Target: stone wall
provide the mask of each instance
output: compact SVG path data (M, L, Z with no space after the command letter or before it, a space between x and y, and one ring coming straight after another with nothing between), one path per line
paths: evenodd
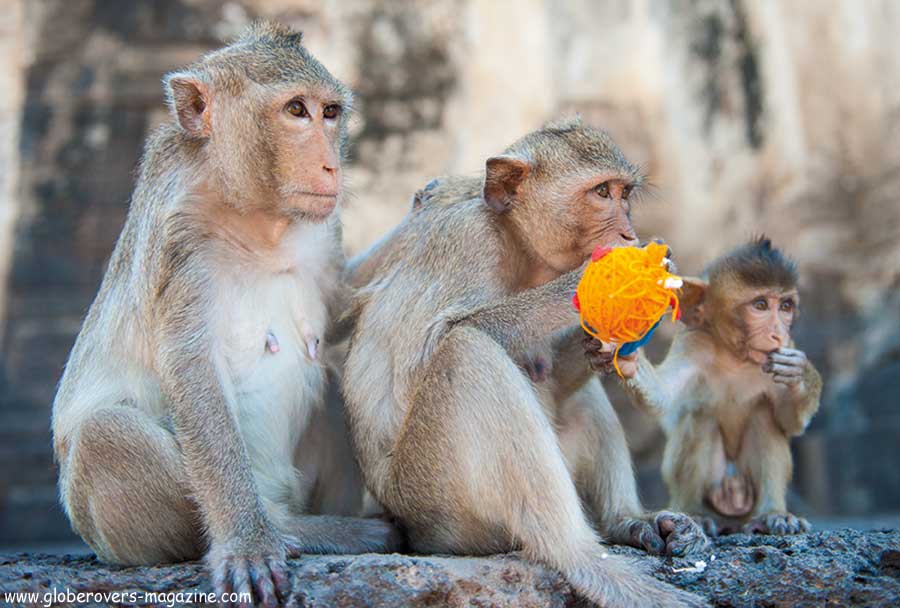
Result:
M69 532L56 507L48 435L49 404L69 348L96 289L125 213L143 137L164 118L160 76L232 36L254 16L273 17L303 29L307 46L356 91L359 110L353 121L353 165L348 174L354 195L345 214L346 250L356 253L403 217L411 192L437 174L478 171L483 159L552 116L575 112L612 132L630 156L643 164L654 186L635 211L640 232L669 240L684 272L698 272L704 261L754 233L765 231L799 260L804 280L804 309L797 338L828 380L822 411L797 447L796 505L819 515L859 515L900 511L900 473L892 464L900 454L895 439L900 428L900 145L900 4L889 0L827 0L803 3L735 0L479 1L272 0L214 1L8 0L11 10L0 19L0 81L4 86L0 115L0 544L61 539ZM620 402L647 496L653 504L663 503L657 470L661 444L657 427ZM664 352L666 339L657 339L653 351Z

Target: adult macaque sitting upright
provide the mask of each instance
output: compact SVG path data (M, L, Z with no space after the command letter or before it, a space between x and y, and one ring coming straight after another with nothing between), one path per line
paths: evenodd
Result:
M263 22L248 29L236 42L165 78L172 119L148 139L128 216L99 292L85 320L66 367L53 408L54 451L60 469L60 498L74 528L105 562L140 565L206 557L217 591L250 594L267 607L287 598L290 585L284 559L300 553L357 553L390 549L396 539L392 528L380 520L312 515L316 495L342 475L324 474L338 460L327 450L340 450L318 423L326 406L326 368L316 360L318 339L327 330L329 302L335 300L342 263L339 216L350 92L301 45L301 33Z
M634 403L661 419L667 438L662 471L670 492L673 508L697 515L709 532L738 530L775 534L793 534L807 531L810 524L786 511L785 494L793 470L788 438L802 434L819 405L821 378L803 352L794 348L790 333L798 308L796 267L766 238L759 238L711 262L701 279L686 279L681 298L684 326L678 333L664 362L656 368L643 356L623 366L626 388Z
M560 570L580 595L606 607L699 606L704 602L648 576L602 546L598 531L609 541L627 543L653 552L680 555L705 551L709 541L694 520L680 513L645 513L639 502L624 433L599 381L586 364L577 317L570 302L585 263L596 246L629 245L638 241L630 219L630 195L641 182L638 172L608 135L576 120L564 120L532 132L487 161L482 176L442 178L415 195L413 209L389 235L349 266L350 282L361 287L356 304L357 319L343 378L349 424L368 488L403 525L411 547L416 551L479 555L521 549L526 557ZM537 348L554 367L541 383L524 368Z

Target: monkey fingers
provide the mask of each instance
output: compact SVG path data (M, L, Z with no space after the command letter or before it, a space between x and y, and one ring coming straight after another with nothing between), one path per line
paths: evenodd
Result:
M592 370L605 375L614 372L614 351L610 345L607 345L589 335L585 334L583 341L583 345L587 359Z
M712 546L710 541L699 524L693 519L685 514L666 511L660 511L654 519L655 526L666 543L666 554L671 556L684 557L708 552Z
M644 549L650 554L657 555L661 554L665 551L666 543L653 523L641 519L631 518L624 518L605 530L605 536L608 541Z
M781 349L769 354L769 359L764 366L764 371L773 375L773 381L783 384L796 384L802 380L808 361L803 352L791 349Z
M665 264L668 271L673 274L678 274L677 267L672 258L673 253L670 247L667 246L667 250L663 262ZM657 237L652 237L651 242L662 245L666 245L664 239ZM642 243L641 247L647 246L647 243Z
M284 562L272 556L267 557L261 556L249 558L230 556L221 560L214 570L213 577L214 588L219 596L233 592L244 598L251 597L250 603L239 603L240 606L252 606L256 603L267 608L273 608L287 601L290 591L290 584Z
M603 375L610 375L616 371L615 364L615 354L616 346L612 344L606 344L587 334L583 341L586 356L592 370ZM620 355L618 358L619 366L625 378L631 378L636 372L637 353L633 353L629 355Z
M790 349L780 349L769 354L767 364L772 372L777 373L785 372L801 374L809 362L802 351Z
M807 362L807 356L802 350L783 347L771 352L770 355L773 359L781 359L785 361L792 360L799 361L804 366Z

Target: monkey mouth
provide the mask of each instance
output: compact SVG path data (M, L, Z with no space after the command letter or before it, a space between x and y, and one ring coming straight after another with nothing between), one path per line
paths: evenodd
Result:
M329 217L337 206L338 193L323 193L297 189L283 193L285 199L284 204L291 214L305 218L309 221L323 221Z
M754 363L761 365L765 364L768 360L769 354L774 351L768 350L751 349L748 350L748 358Z
M303 190L294 190L287 193L290 196L295 197L297 196L324 199L335 199L338 197L338 193L322 193Z

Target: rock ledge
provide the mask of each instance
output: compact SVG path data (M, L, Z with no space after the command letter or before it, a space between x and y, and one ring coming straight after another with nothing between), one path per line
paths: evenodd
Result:
M638 557L655 576L708 598L713 606L727 607L838 606L900 606L900 530L869 531L841 530L789 537L735 535L718 539L713 554L704 558L706 568L696 568L692 562L649 557L634 549L615 547L612 552ZM580 604L560 574L508 555L480 558L394 555L312 556L290 561L294 575L294 604L313 607L431 606L560 607ZM0 592L33 592L58 595L52 605L67 605L64 591L152 591L165 593L208 590L201 564L189 563L169 566L124 568L99 564L94 557L17 554L0 556ZM0 596L0 604L12 601Z

